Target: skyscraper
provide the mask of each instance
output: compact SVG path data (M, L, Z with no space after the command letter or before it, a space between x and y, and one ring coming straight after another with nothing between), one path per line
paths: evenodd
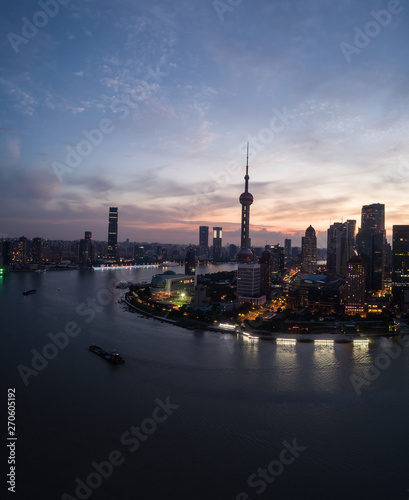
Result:
M360 314L364 312L365 298L365 271L362 259L358 256L352 256L347 265L346 280L345 312L347 314Z
M355 244L356 220L348 220L345 222L336 222L330 226L327 232L327 270L329 276L336 276L345 277L347 273L347 264L350 258L355 255Z
M213 227L213 262L220 262L222 258L222 228L220 227Z
M305 233L305 237L302 238L302 272L312 274L316 273L317 269L317 242L316 233L313 227L310 225L307 229Z
M392 293L394 302L401 307L405 304L409 303L409 225L393 225L393 240L392 261L393 265L392 282Z
M41 264L43 261L43 239L39 237L33 238L32 257L34 263Z
M285 239L285 246L284 244L285 252L285 257L291 257L291 247L292 243L291 239Z
M79 254L79 259L81 267L90 267L93 262L93 257L92 236L92 232L86 230L84 239L80 239Z
M253 196L248 190L249 179L248 168L248 144L247 146L247 158L245 180L245 190L240 196L239 201L242 206L241 227L241 247L237 255L238 264L237 279L237 289L236 294L238 299L247 302L258 304L264 303L266 298L265 296L260 297L260 264L253 262L253 253L250 247L249 233L250 221L250 206L253 202Z
M385 245L386 241L385 224L385 204L375 204L362 206L361 221L361 226L356 238L356 242L358 253L362 258L366 274L366 290L369 292L379 291L383 289L385 261Z
M199 257L202 259L206 259L208 258L209 248L209 226L199 226Z
M191 244L187 250L186 254L185 265L185 275L195 275L196 266L195 253L195 249Z
M268 245L266 245L265 249L262 254L259 260L260 268L260 292L266 295L270 291L272 283L272 265L273 257Z
M108 236L108 259L115 261L117 257L117 243L118 221L118 207L110 207L109 212Z
M369 205L363 205L361 213L361 231L365 232L366 231L374 233L379 233L385 230L385 205L383 204L376 203Z

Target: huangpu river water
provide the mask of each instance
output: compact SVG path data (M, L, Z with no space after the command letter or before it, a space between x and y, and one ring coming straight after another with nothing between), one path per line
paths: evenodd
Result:
M224 500L247 499L404 500L409 499L409 347L400 347L396 339L377 338L367 346L298 344L282 346L270 341L249 342L233 335L182 329L132 313L119 300L124 291L113 288L114 282L148 280L158 269L85 272L8 273L0 278L0 302L2 353L2 415L7 416L7 388L15 388L17 441L6 441L7 426L3 424L3 489L9 498L29 500L85 499L106 500ZM91 342L109 350L116 348L127 361L124 366L113 366L87 350ZM14 442L16 494L7 491L9 443ZM350 377L365 382L356 391ZM36 295L22 296L23 290L37 288Z

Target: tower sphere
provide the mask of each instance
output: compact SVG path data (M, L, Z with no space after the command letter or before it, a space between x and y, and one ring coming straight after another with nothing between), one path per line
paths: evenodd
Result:
M252 194L248 192L245 192L241 194L239 200L242 205L250 205L253 203L254 199Z

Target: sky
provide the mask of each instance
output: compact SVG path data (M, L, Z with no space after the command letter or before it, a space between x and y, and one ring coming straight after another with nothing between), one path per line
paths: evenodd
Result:
M0 21L0 237L38 236L50 239L80 239L88 229L96 240L106 240L109 206L119 207L119 240L198 244L198 225L223 226L223 243L239 244L241 209L238 199L244 187L247 141L250 145L249 158L250 190L255 199L251 209L251 236L253 245L282 244L288 236L296 247L309 224L317 230L318 246L326 247L326 230L332 222L355 218L360 226L361 205L384 202L389 240L393 224L409 224L409 56L409 0L347 0L160 0L45 0L38 2L19 0L9 4Z

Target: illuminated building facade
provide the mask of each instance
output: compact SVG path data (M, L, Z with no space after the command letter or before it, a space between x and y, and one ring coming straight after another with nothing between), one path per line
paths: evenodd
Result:
M185 293L192 293L196 285L196 276L177 274L174 272L169 270L161 274L153 276L150 287L152 295L167 297L178 295Z
M316 233L313 227L311 225L306 229L305 235L302 239L302 272L310 274L317 272L317 242Z
M364 313L365 307L365 269L363 263L362 258L358 256L352 256L347 265L346 283L345 306L345 314L360 314Z
M222 259L222 227L213 227L213 262L220 262Z
M115 261L117 258L117 246L118 224L118 207L110 207L109 210L108 238L108 259Z
M385 258L385 245L386 241L385 224L385 204L375 204L362 206L361 221L361 227L357 235L356 240L357 250L363 261L366 274L366 292L375 292L383 290L384 280Z
M327 232L327 270L329 276L335 276L346 277L348 264L349 260L355 255L356 220L348 220L345 222L336 222L330 226Z
M409 225L393 225L393 239L392 262L393 269L392 278L392 293L394 301L400 308L409 303Z

